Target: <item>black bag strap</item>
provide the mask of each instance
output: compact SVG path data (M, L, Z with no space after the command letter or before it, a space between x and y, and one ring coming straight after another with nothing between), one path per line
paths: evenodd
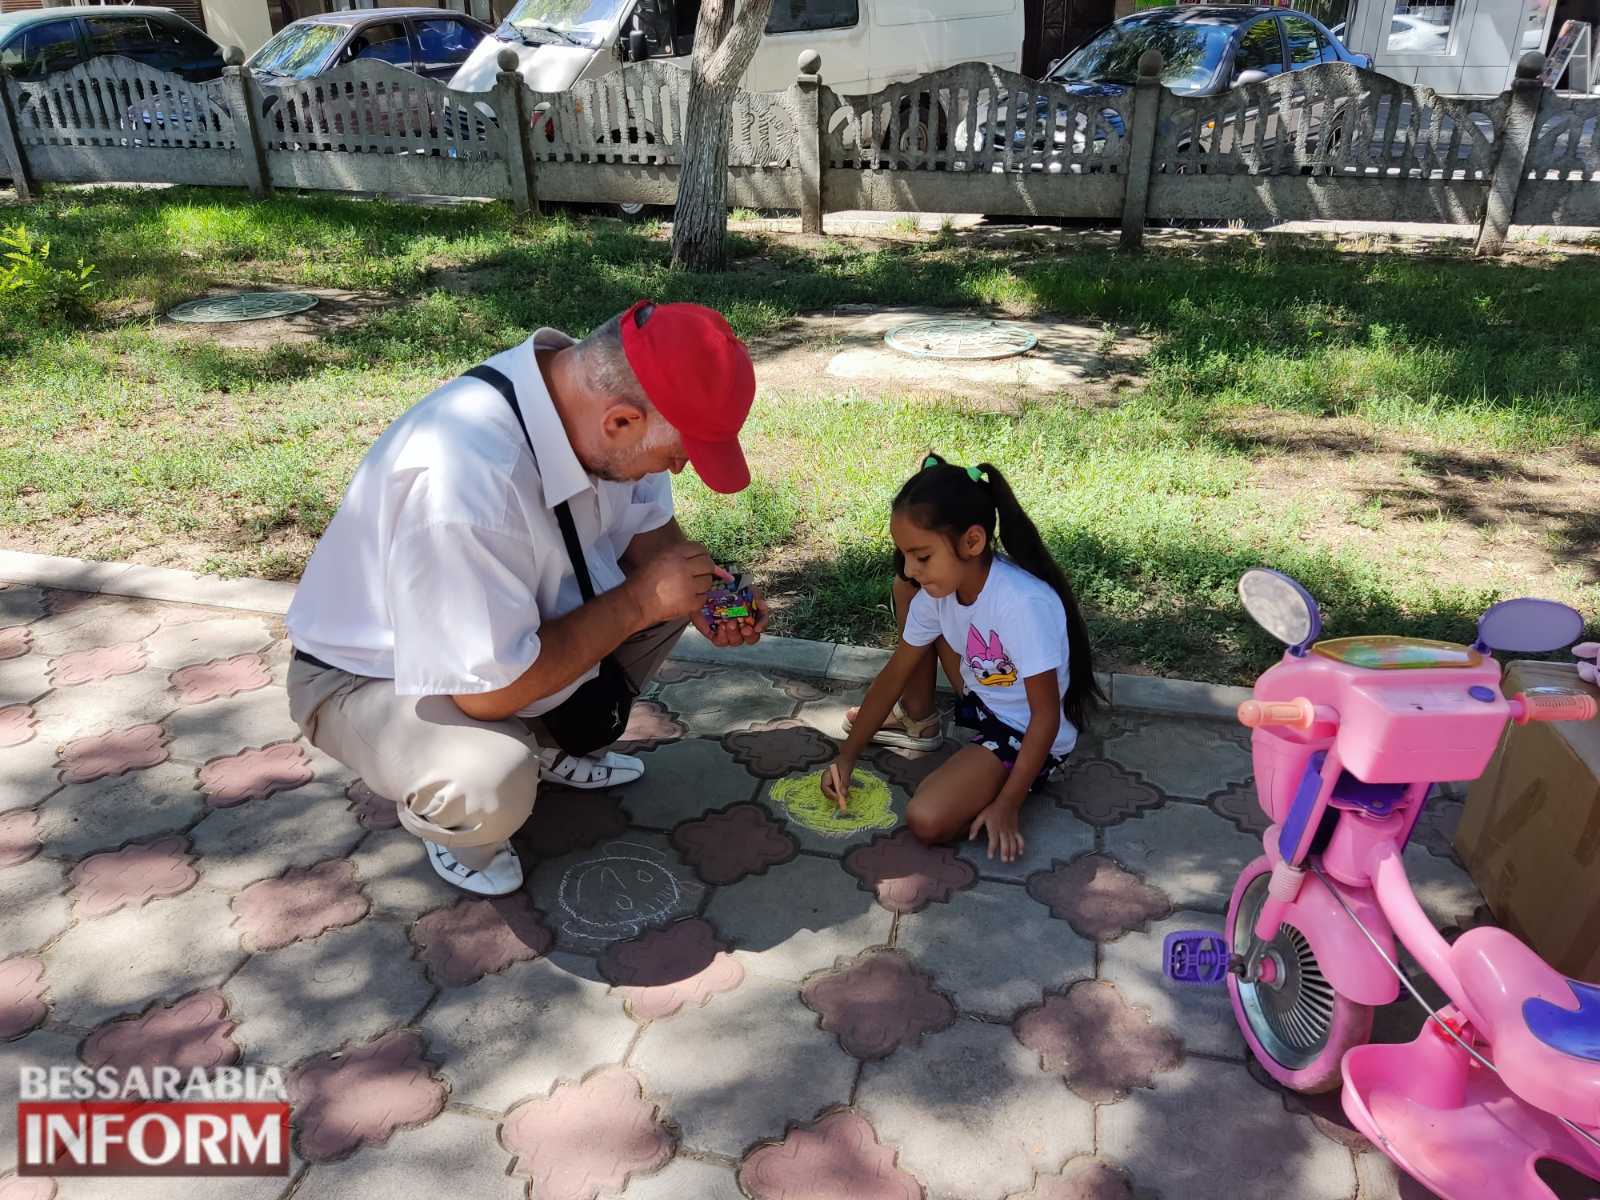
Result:
M595 593L568 502L564 501L554 507L557 519L584 603L593 601ZM481 364L466 371L465 375L486 383L498 390L512 409L537 467L538 459L521 410L512 381L496 368Z

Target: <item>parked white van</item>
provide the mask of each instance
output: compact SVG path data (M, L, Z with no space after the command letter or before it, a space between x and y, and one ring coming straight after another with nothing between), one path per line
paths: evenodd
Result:
M742 83L746 91L779 92L793 83L799 52L811 48L822 56L824 81L838 93L864 94L953 65L978 60L1020 71L1024 28L1023 0L774 0L767 28ZM688 65L700 0L519 0L492 38L486 38L452 78L450 87L463 91L488 91L494 87L497 54L509 44L519 52L521 76L535 92L558 92L629 62L646 58Z

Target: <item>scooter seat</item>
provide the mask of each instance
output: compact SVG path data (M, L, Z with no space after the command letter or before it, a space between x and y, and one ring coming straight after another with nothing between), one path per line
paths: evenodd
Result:
M1600 1126L1600 987L1569 979L1546 964L1534 951L1504 929L1479 928L1462 935L1449 952L1466 998L1484 1022L1480 1032L1491 1045L1490 1057L1508 1087L1530 1104L1588 1127Z

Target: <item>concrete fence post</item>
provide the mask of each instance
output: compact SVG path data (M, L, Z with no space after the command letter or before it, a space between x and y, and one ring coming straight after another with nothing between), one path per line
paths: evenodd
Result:
M816 51L806 50L799 55L796 85L799 102L797 137L801 186L801 227L803 233L820 235L823 231L823 216L825 209L823 190L824 150L820 100L822 59Z
M527 91L517 69L520 60L516 50L507 46L499 51L496 60L498 69L495 88L495 107L505 138L505 153L512 205L516 211L537 214L538 206L534 156L529 141L529 114L527 100Z
M1135 89L1130 132L1130 151L1122 223L1121 246L1132 251L1141 247L1146 218L1154 148L1161 96L1160 76L1165 61L1159 51L1152 49L1143 54L1138 63L1139 74Z
M272 188L259 126L254 81L242 66L244 56L241 47L230 46L225 49L223 76L228 103L233 116L238 158L243 182L254 198L265 198L271 194Z

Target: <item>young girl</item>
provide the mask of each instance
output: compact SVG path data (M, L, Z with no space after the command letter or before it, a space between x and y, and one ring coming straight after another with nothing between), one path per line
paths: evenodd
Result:
M961 468L931 454L894 499L891 522L897 576L914 586L898 648L866 694L838 758L823 776L823 791L843 809L856 760L871 740L900 745L920 734L937 744L937 728L927 730L897 702L916 678L932 684L935 649L941 641L960 654L960 679L975 716L976 738L924 780L908 807L907 824L919 839L932 844L987 833L988 855L1010 863L1025 849L1017 819L1023 799L1073 748L1088 709L1099 699L1086 628L1070 586L999 470L990 464ZM997 531L1005 555L996 554Z

